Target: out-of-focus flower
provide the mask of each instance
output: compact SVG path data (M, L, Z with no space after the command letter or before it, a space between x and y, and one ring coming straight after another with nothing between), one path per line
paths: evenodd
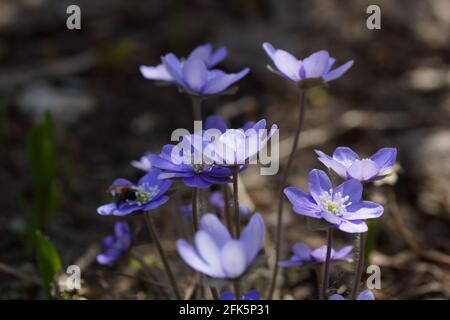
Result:
M102 253L97 256L97 263L104 265L111 265L128 251L130 247L131 243L131 236L129 227L126 222L117 222L115 225L115 231L114 235L111 235L104 238L103 243L106 250Z
M330 179L323 170L314 169L310 173L308 177L310 196L298 188L290 187L284 189L284 193L292 204L294 212L309 217L319 219L323 219L334 225L341 231L352 233L357 233L366 232L368 228L364 220L380 217L383 213L383 207L377 203L361 200L363 188L361 182L355 179L347 180L337 187L333 189Z
M375 300L375 298L373 294L370 290L364 290L358 294L356 300ZM327 299L330 300L347 300L341 295L337 294L333 294Z
M149 155L149 159L154 167L161 169L160 179L181 179L188 187L207 188L214 184L225 184L230 182L230 177L232 173L230 169L217 166L203 160L201 154L198 155L200 160L196 164L196 150L192 147L189 151L177 146L169 144L164 146L160 155Z
M297 243L292 246L293 256L288 260L280 261L279 265L283 267L295 267L300 266L311 263L323 263L326 259L327 247L328 246L324 245L314 250L310 249L309 247L302 243ZM352 254L351 252L353 248L352 246L346 246L336 252L332 247L331 252L331 260L338 261L344 261L348 260L352 258Z
M149 171L152 169L152 166L147 154L145 155L143 155L139 160L135 160L131 161L131 165L137 169L148 172Z
M239 72L228 74L221 70L217 69L209 69L204 61L194 56L189 58L184 62L180 61L174 54L170 53L162 57L162 61L166 69L173 79L173 82L177 84L181 89L191 95L202 96L207 96L223 94L233 84L245 76L250 70L248 67Z
M241 300L260 300L260 293L256 290L251 290L249 291L243 295L242 294ZM236 300L236 297L234 293L232 292L225 292L220 295L219 300Z
M181 239L177 241L177 250L184 262L194 269L213 278L226 279L232 279L240 277L252 263L263 246L265 230L264 222L261 216L258 214L253 215L248 224L244 229L239 239L233 239L227 229L214 214L206 214L201 218L200 225L200 229L195 235L195 247L190 244L186 241Z
M208 160L219 165L226 166L244 165L252 158L258 154L272 136L278 129L277 125L273 124L268 133L265 128L267 122L263 119L247 129L228 129L222 134L204 148L204 154Z
M279 49L275 49L271 44L266 42L262 45L265 51L274 63L275 69L269 66L269 70L277 74L290 81L304 85L307 87L323 84L341 77L353 64L353 60L349 61L342 65L332 70L332 68L335 62L335 58L331 57L327 51L323 50L314 53L301 61L286 51Z
M221 47L214 51L211 44L209 43L197 47L189 54L188 59L200 59L205 63L208 68L212 68L223 60L227 55L227 50L225 47ZM156 66L149 66L141 65L140 70L143 77L147 79L171 83L175 81L174 80L170 73L167 70L165 65L162 63ZM183 61L180 63L184 63Z
M395 164L397 153L397 148L383 148L379 150L369 158L361 158L351 149L347 147L337 147L333 153L332 158L321 151L317 150L315 151L319 158L318 158L325 166L334 171L340 176L345 179L353 178L363 182L377 180L385 177L390 171Z
M110 191L115 201L97 208L97 212L102 215L124 216L139 211L146 211L154 209L160 206L169 200L169 196L165 195L171 184L171 181L157 179L161 172L159 169L152 169L135 184L125 179L120 178L115 180L111 186Z
M210 201L214 208L218 209L216 210L223 211L225 208L225 202L223 197L223 193L220 191L215 191L213 192L212 192L210 197ZM246 206L243 204L239 204L240 214L244 216L249 214L251 210Z

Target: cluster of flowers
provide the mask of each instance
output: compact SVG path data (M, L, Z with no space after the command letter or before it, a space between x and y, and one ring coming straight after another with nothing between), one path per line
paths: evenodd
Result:
M211 202L218 211L231 211L230 200L234 202L235 220L230 226L231 218L224 222L215 214L201 212L199 217L196 197L193 191L192 207L184 207L183 212L193 218L194 245L183 239L177 240L176 245L178 253L185 263L195 270L211 278L230 280L238 289L238 282L248 271L263 247L265 239L265 225L262 216L239 204L237 185L238 173L246 169L251 158L256 156L266 144L278 127L274 124L263 138L259 134L266 126L266 121L250 122L237 129L230 129L221 117L211 116L205 121L205 130L216 129L221 134L213 140L205 139L204 130L184 136L178 144L168 144L162 147L160 154L145 154L140 160L131 162L134 167L145 172L136 184L121 178L114 181L109 189L114 201L97 208L100 215L124 217L136 213L144 213L148 219L152 219L150 212L167 202L173 181L180 181L193 190L209 188L214 185L224 185L224 195L229 190L227 184L233 184L233 196L225 200L221 192L212 193ZM379 217L384 212L381 205L361 199L364 183L382 178L395 163L396 152L395 148L383 148L368 159L361 158L349 148L339 146L331 157L320 151L316 151L319 160L346 181L334 188L325 172L315 169L309 173L309 194L293 187L284 188L284 193L292 205L294 212L312 218L324 220L341 231L353 233L361 233L367 231L366 219ZM203 99L215 95L226 94L233 91L232 86L249 72L248 67L237 73L227 73L214 67L228 55L224 47L214 50L209 43L196 48L184 60L171 53L161 56L161 64L154 67L141 65L140 72L147 79L176 85L181 92ZM297 59L286 51L277 49L265 42L263 48L274 63L270 70L297 85L302 91L339 78L353 65L352 60L333 70L335 59L329 56L328 51L319 51L302 60ZM336 251L326 246L313 250L298 242L293 247L294 256L289 260L277 262L284 267L299 266L311 263L325 263L331 260L347 260L351 258L352 246ZM99 263L110 265L131 249L131 232L126 222L116 222L115 234L104 239L105 251L96 258ZM237 289L235 293L225 292L220 295L219 299L259 299L260 295L255 289L243 294ZM243 153L241 149L256 135L258 144ZM248 223L241 233L241 215L249 216ZM361 299L374 298L370 292L360 294ZM169 278L173 277L169 265L165 264ZM200 136L201 149L193 142ZM204 161L207 150L207 161L195 162L197 155ZM338 295L331 295L329 299L344 299ZM180 144L188 142L189 148L181 148ZM173 290L177 293L176 282L172 281ZM153 234L153 240L158 242L158 237ZM161 258L165 261L164 253L160 251ZM223 153L224 148L229 152Z

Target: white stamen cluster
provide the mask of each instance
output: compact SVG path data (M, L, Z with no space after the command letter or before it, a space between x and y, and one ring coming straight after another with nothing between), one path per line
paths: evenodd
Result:
M136 201L138 205L141 205L149 203L152 200L158 195L159 191L159 187L150 185L147 183L141 185L136 188Z
M319 207L324 211L328 212L337 216L342 216L346 212L346 208L352 204L352 202L348 202L349 196L343 196L341 192L338 192L333 195L333 191L331 188L328 192L324 192L320 195L319 200Z

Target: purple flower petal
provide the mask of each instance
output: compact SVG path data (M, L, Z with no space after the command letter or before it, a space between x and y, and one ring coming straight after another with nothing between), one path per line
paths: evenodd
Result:
M280 72L286 76L290 79L294 81L299 81L300 79L299 71L302 64L302 62L298 60L291 54L283 50L276 50L272 57L274 63Z
M176 242L177 251L184 261L187 264L194 269L210 276L214 276L215 274L207 264L200 257L194 248L194 247L184 240L181 239Z
M382 173L387 170L394 166L396 160L397 154L397 149L395 148L382 148L369 158L375 162L378 167L380 173Z
M219 300L235 300L235 294L231 292L224 292L220 295Z
M244 229L241 235L240 239L244 245L247 251L247 259L252 262L261 249L263 245L264 240L265 230L264 222L260 214L254 214L250 220L248 224Z
M308 262L311 260L311 250L309 247L302 243L297 243L292 246L292 249L294 253L297 258L303 261Z
M232 240L231 236L228 230L220 221L216 215L207 213L201 218L200 223L200 229L208 233L212 237L213 237L219 249L223 247L226 242Z
M147 211L152 210L166 203L169 199L169 197L165 195L153 200L147 204L145 204L142 208L143 211Z
M226 89L234 83L238 81L246 75L250 70L248 67L238 73L228 74L219 75L207 81L203 90L202 93L206 95L211 95L219 93Z
M352 202L354 204L360 201L362 196L363 188L362 184L357 180L355 179L351 179L344 182L334 189L333 194L334 198L337 193L341 193L341 196L344 197L348 196L349 197L348 201Z
M224 47L220 47L213 53L208 62L208 67L210 67L210 68L216 65L225 59L228 53L227 49Z
M223 274L220 256L220 252L218 244L214 240L214 239L207 231L199 230L195 235L195 244L198 252L200 256L217 276Z
M197 59L201 60L207 64L212 51L212 46L210 43L206 43L195 48L189 55L187 59L188 60Z
M338 229L345 232L352 233L362 233L367 231L368 229L367 225L364 221L356 220L352 221L342 220L341 224L338 225Z
M179 84L183 84L182 65L181 63L178 59L173 53L169 53L161 58L162 62L164 65L166 69L173 79Z
M301 190L294 187L289 187L284 189L284 193L293 206L293 209L296 213L316 218L320 218L320 214L321 210L317 205L314 199L309 195L305 193Z
M314 169L309 173L308 178L309 190L311 195L317 203L320 203L320 197L324 192L328 192L332 189L332 185L330 180L326 173L324 171L316 169Z
M140 67L140 71L143 77L147 79L152 80L171 82L173 81L173 79L169 72L167 70L164 64L159 64L158 66L152 67L154 66L149 66L141 65Z
M326 50L321 50L311 55L303 60L303 65L305 72L306 78L318 78L322 77L325 73L328 67L329 61L329 54Z
M347 260L351 258L352 256L351 251L353 250L353 246L346 246L341 249L337 251L336 251L332 258L336 260Z
M345 300L345 299L342 295L336 294L331 295L328 299L329 300Z
M194 175L194 176L186 178L183 178L183 181L186 185L190 187L201 188L207 188L211 186L211 183L205 180L202 176L198 175Z
M369 180L374 177L379 173L379 171L378 167L375 162L369 159L364 159L362 160L355 160L353 164L348 168L347 172L350 177L361 181L365 181Z
M336 160L342 164L347 168L349 168L354 161L360 158L359 157L352 149L351 149L347 147L339 147L335 149L335 150L332 157Z
M104 205L103 205L98 208L97 210L98 214L103 215L113 215L114 211L118 208L117 207L115 203L109 203Z
M345 219L350 220L362 220L376 218L380 217L383 213L384 209L382 205L369 201L360 201L362 202L355 203L348 207L347 208L348 213L344 214Z
M357 300L375 300L375 298L372 292L373 291L367 290L363 290L365 291L360 292L357 297Z
M193 92L197 93L201 93L202 90L207 80L208 76L208 72L207 68L205 64L202 60L193 58L195 59L188 59L183 66L183 77L186 83Z
M246 252L244 245L240 241L236 240L232 240L223 247L221 251L221 260L223 269L229 278L235 278L240 276L245 270L247 266Z
M321 151L317 150L315 150L316 154L319 156L318 160L322 162L326 167L331 169L337 173L340 177L346 178L346 167L342 164L331 157L327 155Z
M256 290L249 290L242 298L242 300L260 300L260 295L258 291Z
M272 60L274 55L276 51L276 50L270 43L266 42L262 44L263 48L267 54Z
M324 80L328 82L331 81L332 81L340 77L349 69L350 69L354 62L352 59L351 61L349 61L337 68L328 73L324 76Z

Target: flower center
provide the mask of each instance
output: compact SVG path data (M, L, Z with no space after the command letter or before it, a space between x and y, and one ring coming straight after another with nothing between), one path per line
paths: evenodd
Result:
M192 164L192 167L195 173L200 173L205 171L209 171L211 169L212 165L206 164Z
M146 183L137 187L135 191L136 193L136 203L139 205L147 204L157 196L159 192L159 187L157 186L152 186L147 183Z
M319 200L319 207L323 210L332 214L336 216L342 216L346 212L346 208L352 204L352 202L349 202L349 196L343 196L341 192L338 192L333 195L333 191L331 188L328 192L324 192L320 195Z

